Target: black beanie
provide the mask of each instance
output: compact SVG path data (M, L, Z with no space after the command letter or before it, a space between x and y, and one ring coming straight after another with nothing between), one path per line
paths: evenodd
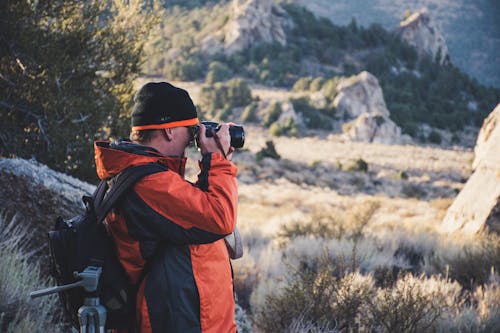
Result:
M194 125L198 124L198 121L196 109L187 91L183 89L176 87L166 82L149 82L142 87L136 94L134 98L134 108L132 114L132 130L159 129Z

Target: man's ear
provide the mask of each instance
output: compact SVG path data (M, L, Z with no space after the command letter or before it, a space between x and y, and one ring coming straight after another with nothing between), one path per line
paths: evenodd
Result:
M167 129L162 129L164 132L165 138L166 136L167 141L172 141L174 136L172 128L165 128Z

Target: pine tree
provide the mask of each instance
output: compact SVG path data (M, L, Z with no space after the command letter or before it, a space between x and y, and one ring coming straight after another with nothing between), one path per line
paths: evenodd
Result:
M76 1L55 0L51 1L5 0L0 3L0 156L33 158L59 171L64 171L88 180L94 178L93 163L93 140L110 135L126 135L125 130L128 126L128 113L133 90L132 82L140 70L143 46L151 26L156 21L149 16L147 21L140 1L132 0L124 2L117 0L100 1L96 0Z

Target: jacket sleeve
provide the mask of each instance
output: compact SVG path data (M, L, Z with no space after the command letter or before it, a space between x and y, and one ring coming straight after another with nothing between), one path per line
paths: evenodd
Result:
M200 235L212 234L211 238L220 238L232 232L236 226L237 206L237 186L236 177L237 167L218 153L204 155L201 162L201 171L198 182L194 185L186 181L178 174L170 171L157 173L144 178L135 185L134 190L151 211L185 230L181 233L188 238ZM172 240L172 233L159 223L154 228L160 233L160 237Z

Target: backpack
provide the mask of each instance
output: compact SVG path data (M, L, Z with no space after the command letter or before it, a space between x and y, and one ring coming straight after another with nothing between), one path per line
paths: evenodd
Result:
M55 225L55 230L48 232L52 274L58 285L66 285L78 281L73 272L82 272L87 266L99 266L103 269L99 281L99 288L95 295L90 295L82 288L75 288L59 292L59 296L63 304L66 314L74 325L79 328L78 315L78 308L84 304L84 298L90 296L98 296L102 305L106 307L106 329L116 328L117 329L130 327L134 325L135 313L135 302L137 289L143 278L135 285L131 283L124 269L119 261L113 239L108 233L104 224L105 217L124 192L140 179L147 175L167 170L165 166L155 163L152 163L128 168L112 179L112 185L110 190L107 180L102 180L91 197L84 196L85 212L68 220L57 218Z

